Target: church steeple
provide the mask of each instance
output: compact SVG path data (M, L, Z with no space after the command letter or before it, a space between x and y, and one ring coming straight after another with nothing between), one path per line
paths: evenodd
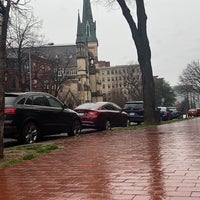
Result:
M77 30L77 34L76 43L79 43L82 42L80 43L84 42L83 34L82 29L82 24L80 19L80 15L78 11L78 17Z
M81 24L80 16L78 13L78 17L77 34L76 43L81 42L98 42L96 36L96 22L93 21L93 19L91 7L90 0L84 0L83 5L83 11L82 22Z

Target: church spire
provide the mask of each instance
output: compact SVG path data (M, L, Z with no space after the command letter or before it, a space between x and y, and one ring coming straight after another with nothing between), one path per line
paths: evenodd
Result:
M78 16L77 34L77 37L76 42L98 42L96 36L96 22L93 21L93 18L92 13L90 0L84 0L83 5L83 9L82 24L81 22L79 13Z
M82 42L80 43L84 42L82 28L82 23L81 23L79 11L78 12L78 17L77 30L77 34L76 43Z

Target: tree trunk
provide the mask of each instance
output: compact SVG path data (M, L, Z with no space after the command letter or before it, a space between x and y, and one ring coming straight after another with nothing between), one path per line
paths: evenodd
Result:
M0 35L0 49L1 47L0 52L0 159L3 158L3 140L4 124L4 89L5 75L4 77L5 72L5 68L4 53L2 51L2 35Z
M144 5L144 0L136 0L137 20L137 26L136 24L127 5L125 0L117 0L117 1L121 8L124 16L130 28L132 35L133 40L135 43L137 51L138 56L138 60L142 74L143 91L143 95L145 115L145 123L148 124L158 124L159 122L158 118L159 118L155 110L155 91L151 62L151 51L147 35L146 24L147 18Z
M5 63L6 65L5 58L5 52L3 38L3 30L0 36L0 159L3 158L3 141L4 125L4 91L5 85L4 87L5 81ZM3 29L3 27L1 28Z
M144 110L145 110L144 114L144 118L145 124L157 124L159 123L159 119L157 115L156 116L155 105L155 90L153 77L152 73L151 62L146 59L147 60L142 61L139 59L138 58L141 68L142 74L143 90Z
M6 47L7 31L9 15L11 3L10 1L7 1L7 4L2 11L1 16L3 18L0 33L0 159L3 158L3 152L4 148L3 143L4 123L4 108L5 104L4 100L5 84L5 77L6 59Z

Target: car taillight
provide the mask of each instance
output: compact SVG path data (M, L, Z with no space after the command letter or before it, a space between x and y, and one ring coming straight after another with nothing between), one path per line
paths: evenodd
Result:
M91 117L95 117L98 116L99 112L93 111L89 111L87 114L87 116Z
M94 111L90 111L89 110L88 115L98 115L98 112Z
M16 108L6 108L5 110L4 108L4 113L7 114L13 115L16 114Z
M168 112L165 111L164 114L166 117L168 114Z

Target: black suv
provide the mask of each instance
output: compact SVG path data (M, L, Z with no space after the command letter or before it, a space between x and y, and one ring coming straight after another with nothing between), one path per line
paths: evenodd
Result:
M80 133L81 129L81 120L77 113L73 110L69 109L61 102L56 98L49 94L40 92L28 92L24 93L5 93L5 107L4 114L5 112L4 131L4 137L14 138L18 139L22 143L35 143L40 136L49 134L68 133L68 135L74 135Z
M133 122L139 124L143 122L144 122L144 112L143 101L128 101L130 102L126 102L124 106L123 110L129 114L129 118L130 122Z

